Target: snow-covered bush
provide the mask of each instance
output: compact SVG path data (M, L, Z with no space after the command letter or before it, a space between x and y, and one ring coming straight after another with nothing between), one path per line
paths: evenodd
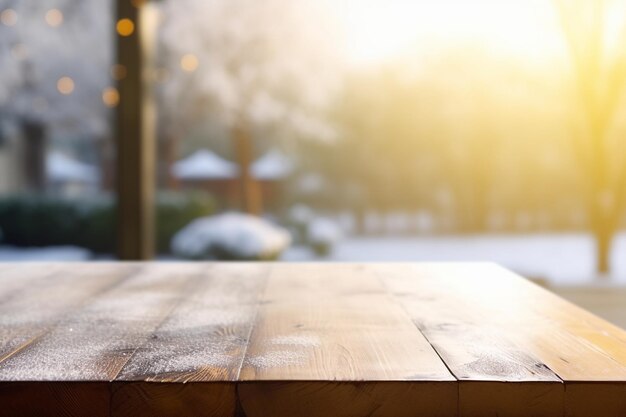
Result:
M177 233L172 240L172 251L177 255L185 258L194 259L252 260L269 260L276 259L290 245L291 237L287 231L260 218L240 213L226 213L219 215L201 218L194 220Z
M296 224L308 224L312 220L314 216L314 212L311 208L305 205L301 204L296 204L290 208L289 213L289 217L290 221Z
M341 237L341 232L339 227L333 220L326 218L317 218L309 223L307 234L308 243L311 247L318 255L323 256L328 255L331 251L334 245L338 242Z
M314 219L315 215L314 211L308 206L301 204L296 204L289 209L288 216L288 224L296 243L306 243L308 239L308 229L310 222Z

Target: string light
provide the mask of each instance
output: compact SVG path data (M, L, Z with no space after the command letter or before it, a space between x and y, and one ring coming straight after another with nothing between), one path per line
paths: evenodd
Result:
M56 27L60 26L63 22L64 17L61 11L57 9L52 9L48 11L47 10L45 17L45 19L48 25L52 27Z
M119 93L117 89L113 87L108 87L103 90L102 95L102 99L105 105L110 108L116 107L118 105L120 98Z
M18 17L16 11L12 9L4 9L0 14L0 22L5 25L8 26L14 26L17 22Z
M117 32L120 36L127 37L133 34L134 30L134 25L133 21L127 18L123 18L123 19L118 20L116 27Z
M192 72L196 70L198 68L199 64L198 58L195 55L191 54L185 54L181 59L180 65L183 70L188 72Z
M65 76L60 78L57 82L57 89L60 93L64 95L68 95L72 93L73 92L75 87L74 82L70 77Z

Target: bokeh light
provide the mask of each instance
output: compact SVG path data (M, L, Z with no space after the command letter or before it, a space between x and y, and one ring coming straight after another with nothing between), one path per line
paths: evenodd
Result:
M63 14L60 10L56 9L52 9L47 12L46 11L45 19L48 25L52 27L56 27L60 26L63 22Z
M14 26L17 22L18 17L16 11L12 9L4 9L0 14L0 22L5 25L8 26Z
M135 27L133 21L127 18L123 18L118 21L116 27L117 33L121 36L126 37L132 35L134 31Z
M73 79L67 76L65 76L60 78L57 82L57 89L61 94L66 95L71 95L75 88L75 85Z
M112 108L117 106L120 98L119 93L117 89L113 87L108 87L103 90L102 94L102 98L103 102L107 107Z
M185 54L181 59L180 65L183 70L188 72L192 72L196 70L198 68L199 64L198 58L193 54Z

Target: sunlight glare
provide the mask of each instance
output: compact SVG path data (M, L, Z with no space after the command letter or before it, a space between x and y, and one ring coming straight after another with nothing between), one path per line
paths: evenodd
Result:
M498 49L528 59L541 59L559 47L558 29L552 3L548 0L479 0L473 1L447 0L436 1L422 0L345 0L328 3L343 28L346 40L346 53L349 59L358 65L365 65L379 62L399 55L421 50L427 47L436 48L446 45L463 45L471 42L484 45L491 49Z

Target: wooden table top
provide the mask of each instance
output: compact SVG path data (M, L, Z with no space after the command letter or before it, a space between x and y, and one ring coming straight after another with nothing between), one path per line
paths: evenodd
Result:
M365 416L388 417L421 416L626 416L626 332L494 264L301 264L231 263L55 263L51 264L0 264L0 415L133 416Z

